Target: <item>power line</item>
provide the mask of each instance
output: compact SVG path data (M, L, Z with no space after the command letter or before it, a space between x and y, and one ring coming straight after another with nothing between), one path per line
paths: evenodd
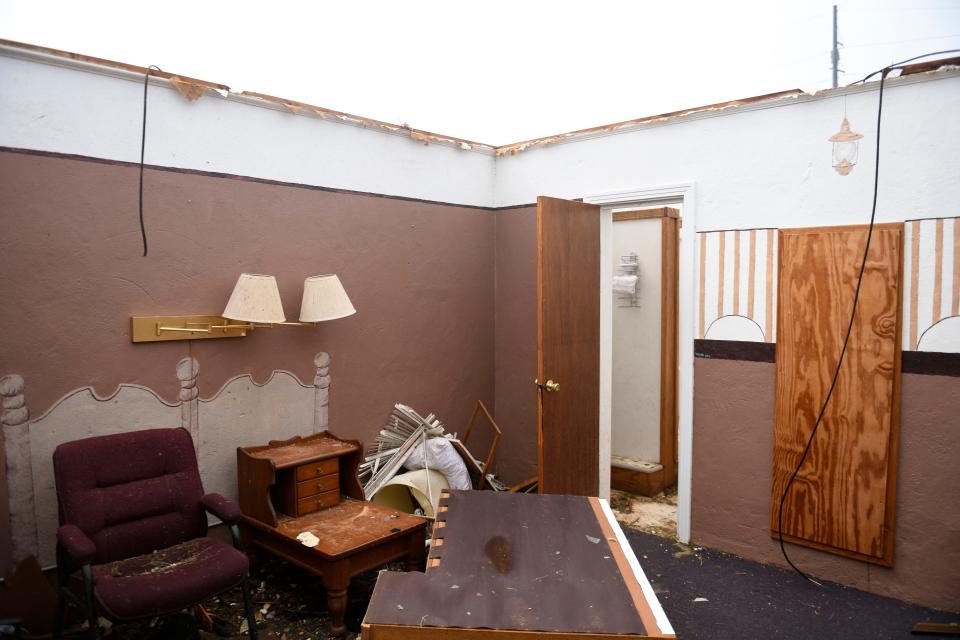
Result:
M905 12L910 11L960 11L960 7L903 7L901 8L859 8L845 9L845 12L853 13Z
M953 38L956 37L960 37L960 34L949 34L949 35L902 40L881 42L867 43L845 46L844 49L880 46L886 45L906 43Z

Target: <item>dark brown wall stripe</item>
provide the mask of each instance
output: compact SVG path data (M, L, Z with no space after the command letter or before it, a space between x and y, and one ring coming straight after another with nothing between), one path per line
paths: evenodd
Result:
M771 363L775 362L775 355L776 347L775 343L743 341L696 339L694 343L695 357L746 361L767 362Z
M320 186L225 173L146 164L145 168L152 170L225 179L230 179L272 185L314 190L333 193L390 199L418 203L498 212L535 207L536 203L521 204L498 207L488 207L477 205L462 204L401 196ZM0 152L77 160L109 165L136 168L140 163L107 159L75 154L17 148L0 146Z
M694 344L694 353L697 358L732 360L775 363L776 343L701 339L695 339ZM946 353L915 351L902 351L902 373L960 377L960 353Z
M960 353L947 353L916 351L902 351L902 372L927 375L938 375L954 377L960 377Z

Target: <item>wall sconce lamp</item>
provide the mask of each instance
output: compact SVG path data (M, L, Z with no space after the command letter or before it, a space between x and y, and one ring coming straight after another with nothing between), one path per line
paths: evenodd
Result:
M279 326L315 326L320 322L345 317L357 313L336 275L311 276L305 279L299 322L286 322L275 276L243 273L238 279L222 315L160 316L131 316L131 337L133 342L141 342L240 337L257 328L273 328Z
M833 160L832 165L839 175L848 175L852 170L858 159L858 152L859 140L864 136L851 130L848 120L845 115L842 123L840 131L829 138L829 141L833 143L833 148L832 152Z

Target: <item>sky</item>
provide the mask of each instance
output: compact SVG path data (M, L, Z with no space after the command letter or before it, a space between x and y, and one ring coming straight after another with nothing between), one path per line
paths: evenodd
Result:
M353 0L340 2L175 0L149 4L132 0L0 0L0 37L140 65L229 85L234 91L251 90L425 130L498 145L687 108L795 88L811 91L831 87L832 5L838 3L841 86L890 63L936 50L960 49L960 0L860 0L662 2L499 0L391 1Z

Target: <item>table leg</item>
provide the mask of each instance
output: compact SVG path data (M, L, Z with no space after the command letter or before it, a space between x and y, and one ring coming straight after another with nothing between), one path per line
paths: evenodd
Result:
M424 571L424 564L426 552L425 549L425 534L423 529L421 528L409 537L409 549L406 564L406 570L409 572L416 571L420 572Z
M336 568L323 574L323 582L326 590L327 606L330 617L331 625L330 635L337 637L342 637L346 635L348 630L344 622L344 616L347 603L347 590L350 580L343 570Z

